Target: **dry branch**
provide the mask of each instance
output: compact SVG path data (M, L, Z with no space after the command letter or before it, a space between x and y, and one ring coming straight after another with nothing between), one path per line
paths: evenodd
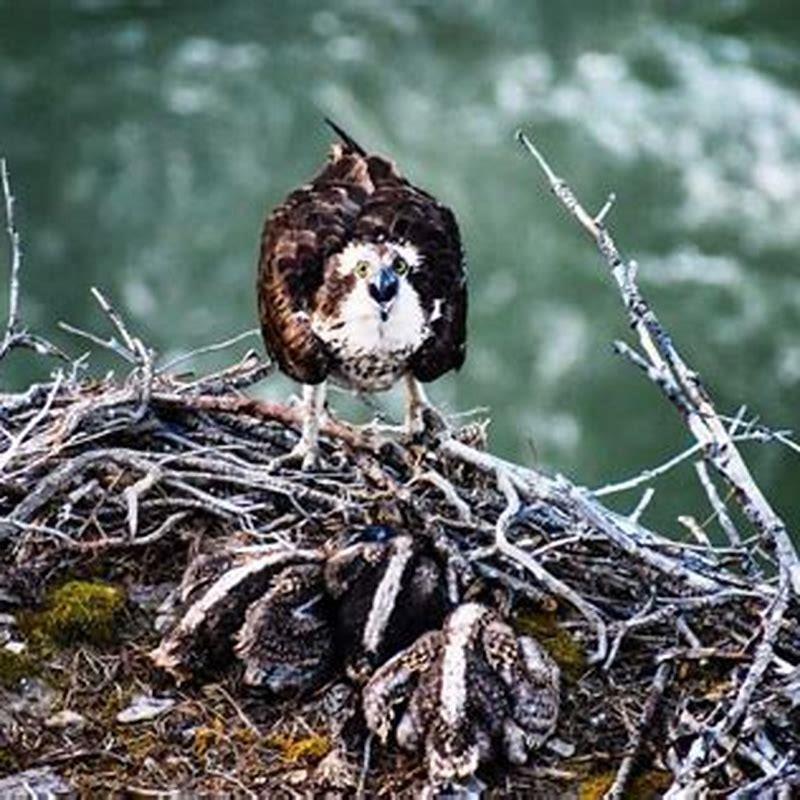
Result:
M22 263L22 254L19 234L15 226L14 213L14 196L12 192L6 159L0 157L0 183L3 195L7 237L9 242L9 296L6 326L0 345L0 361L15 348L28 348L41 355L52 356L68 362L67 356L58 348L44 338L26 331L21 325L19 296L20 292L20 274Z
M613 202L611 198L595 217L587 213L567 183L556 175L543 156L524 133L519 132L518 138L541 167L556 198L595 242L619 289L631 325L638 337L644 354L635 354L636 362L642 364L648 375L680 411L690 431L702 448L705 457L730 485L746 516L766 540L774 543L781 569L787 571L795 595L800 595L800 559L783 521L771 506L751 475L728 430L715 409L710 396L697 373L686 363L635 282L638 266L634 260L624 260L604 223Z

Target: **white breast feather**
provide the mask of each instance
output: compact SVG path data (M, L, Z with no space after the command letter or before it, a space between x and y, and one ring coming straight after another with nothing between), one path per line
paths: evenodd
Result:
M407 281L401 281L397 296L386 321L381 319L378 308L368 293L367 285L361 281L344 300L338 315L330 320L312 319L312 330L325 342L341 363L339 379L355 388L370 391L378 391L390 388L405 371L408 357L420 347L431 333L415 291Z

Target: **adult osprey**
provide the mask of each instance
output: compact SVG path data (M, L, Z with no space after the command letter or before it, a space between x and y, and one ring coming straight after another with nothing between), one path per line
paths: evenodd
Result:
M462 365L465 355L467 292L460 233L452 211L402 177L390 160L367 152L330 120L326 120L342 141L333 145L328 162L311 182L291 193L267 218L262 235L257 285L261 325L266 347L283 372L304 384L304 422L302 436L294 453L308 467L316 458L320 414L323 410L327 378L357 391L373 392L386 390L403 378L407 392L407 425L411 433L421 430L426 399L420 385Z

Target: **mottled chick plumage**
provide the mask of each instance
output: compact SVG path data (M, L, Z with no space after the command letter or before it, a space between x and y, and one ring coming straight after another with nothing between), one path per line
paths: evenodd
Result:
M331 624L331 602L326 594L322 567L317 564L300 564L286 568L278 574L267 592L247 609L244 623L236 635L235 653L245 664L244 682L248 686L267 689L275 694L283 694L300 691L320 682L332 666L335 645Z
M279 695L315 689L340 661L353 677L364 680L373 667L415 640L422 633L441 624L448 610L444 573L427 541L383 527L371 526L348 537L349 541L331 552L277 547L264 551L242 550L234 540L231 549L197 556L188 565L178 594L172 627L152 655L156 664L182 679L194 673L202 674L238 661L244 666L243 683Z

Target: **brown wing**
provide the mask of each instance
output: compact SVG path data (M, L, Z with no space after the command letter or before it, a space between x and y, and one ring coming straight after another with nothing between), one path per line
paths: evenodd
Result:
M426 192L413 185L399 175L390 161L371 155L367 160L370 178L375 188L364 204L354 230L355 238L376 239L386 237L414 244L423 254L423 263L409 275L409 279L419 294L424 310L431 321L432 335L411 358L412 373L419 381L432 381L449 370L460 368L465 359L466 343L467 289L463 254L458 226L452 212Z
M257 282L260 321L267 350L283 371L300 382L314 384L325 380L329 367L329 357L310 328L309 310L315 293L322 283L325 258L343 248L349 238L360 210L372 188L365 160L352 147L336 145L324 169L311 183L295 191L268 217L263 230Z

